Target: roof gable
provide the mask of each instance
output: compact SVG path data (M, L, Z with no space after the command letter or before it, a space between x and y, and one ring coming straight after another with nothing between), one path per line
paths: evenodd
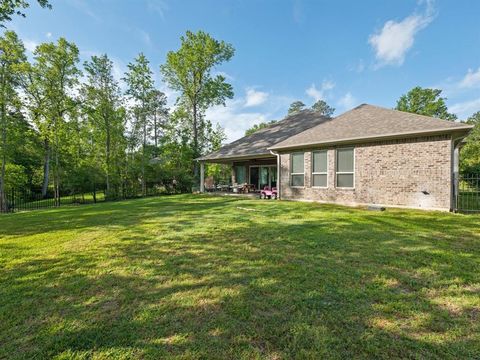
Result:
M248 136L243 137L233 142L222 147L217 151L197 159L198 160L217 160L259 156L271 156L269 149L272 146L321 123L329 119L312 111L307 110L289 116L284 119L254 133Z

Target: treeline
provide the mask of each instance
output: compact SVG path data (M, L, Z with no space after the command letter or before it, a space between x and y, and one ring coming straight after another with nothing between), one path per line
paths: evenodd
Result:
M142 52L128 64L128 69L119 81L114 76L114 65L106 54L92 57L81 65L77 46L63 38L37 46L30 61L27 57L24 45L14 31L5 31L0 41L0 206L5 206L5 192L20 187L39 190L45 197L50 191L57 200L63 193L89 191L94 187L105 189L107 198L121 198L127 188L139 187L144 195L149 183L168 185L174 183L179 191L191 190L197 170L193 159L220 146L225 137L223 129L206 118L205 113L210 106L221 104L233 96L232 88L221 75L213 76L211 69L233 57L234 50L231 45L214 39L208 34L200 31L196 33L188 32L181 39L180 50L168 52L166 62L159 68L165 83L178 94L174 111L168 108L166 95L155 84L153 71L149 61Z

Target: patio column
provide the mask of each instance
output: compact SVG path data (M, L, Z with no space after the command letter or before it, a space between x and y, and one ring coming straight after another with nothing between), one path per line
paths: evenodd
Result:
M200 191L202 194L205 190L205 185L204 187L205 179L205 164L204 162L200 162Z

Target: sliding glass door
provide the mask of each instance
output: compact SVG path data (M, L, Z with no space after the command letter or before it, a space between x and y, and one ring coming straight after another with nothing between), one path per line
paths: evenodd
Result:
M268 165L264 166L250 166L250 183L256 186L257 189L263 189L266 187L277 187L277 169L276 165Z

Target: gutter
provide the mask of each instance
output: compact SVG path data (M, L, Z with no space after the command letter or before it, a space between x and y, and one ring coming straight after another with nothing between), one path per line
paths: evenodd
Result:
M280 158L280 154L271 150L270 149L270 153L275 156L277 157L277 183L278 199L281 199L281 173Z
M347 138L323 141L324 142L308 142L283 146L274 145L268 148L268 150L288 150L299 149L312 146L318 146L345 143L355 143L361 141L375 141L395 139L400 138L424 136L431 135L430 136L450 133L454 133L460 131L470 131L475 126L471 125L465 125L454 128L432 130L426 130L414 132L403 132L380 135Z

